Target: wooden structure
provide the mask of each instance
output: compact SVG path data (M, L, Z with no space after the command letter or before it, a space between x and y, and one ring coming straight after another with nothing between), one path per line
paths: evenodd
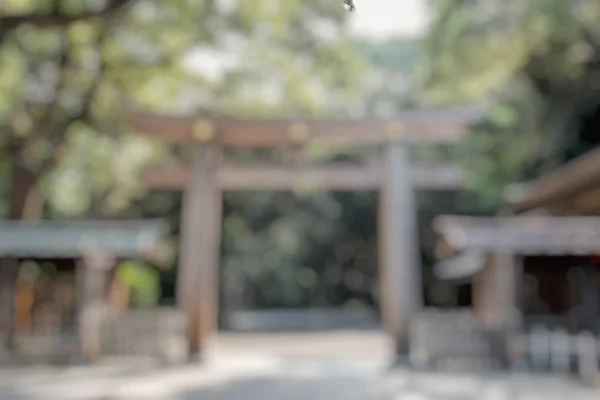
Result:
M317 120L287 119L275 120L241 119L210 115L180 116L159 116L133 112L127 113L126 118L138 131L172 144L196 147L192 165L170 165L151 168L142 178L146 185L153 189L185 190L182 218L182 234L177 296L180 306L187 311L191 324L189 335L191 352L199 353L206 338L217 329L218 278L221 214L221 194L223 190L289 190L297 188L336 190L374 190L380 193L380 223L382 302L384 323L396 340L398 352L404 354L407 349L407 328L410 318L421 306L421 286L418 253L416 212L414 200L414 186L445 190L460 183L460 172L446 166L417 169L411 164L410 143L452 143L468 132L467 126L480 118L479 109L467 109L414 111L403 113L393 120ZM382 154L377 161L369 164L319 164L309 161L303 151L307 145L316 143L344 147L379 146ZM240 165L225 162L222 150L229 148L263 149L288 148L294 158L287 164Z
M542 208L550 213L560 215L570 214L587 215L600 214L600 148L596 148L566 164L552 173L534 181L521 184L512 185L508 190L507 199L512 208L518 213L526 212Z
M576 306L586 315L593 311L588 300L600 294L597 288L582 289L584 283L591 283L597 280L597 273L588 268L598 264L595 258L600 252L600 218L582 217L517 216L492 218L440 217L436 222L436 230L440 236L440 256L462 253L464 256L439 264L438 269L448 274L453 269L454 277L463 273L473 276L473 305L483 318L493 324L503 327L510 323L521 323L513 319L521 315L536 317L551 314L567 317L566 313ZM467 256L480 261L478 268L463 270ZM573 314L573 330L585 321ZM535 280L534 287L526 287L530 283L523 278L527 275ZM571 288L571 293L567 292L569 279L579 289ZM583 272L580 277L574 272L567 276L568 270ZM535 301L542 301L545 305L535 305ZM536 293L527 293L533 289ZM588 293L588 289L596 292ZM486 255L481 259L480 254Z
M501 359L506 359L505 366L514 365L523 361L527 353L534 351L522 339L522 335L541 325L551 329L576 334L584 331L600 336L600 258L600 218L587 217L515 216L491 218L441 217L436 221L436 230L440 236L439 245L439 256L448 258L436 267L438 276L470 279L472 283L472 306L486 330L494 332L500 341L497 347Z
M3 342L17 353L32 351L33 343L46 343L42 351L60 351L58 343L66 343L71 351L82 351L84 355L93 356L97 354L100 316L109 308L111 289L115 269L120 259L138 257L151 253L166 231L162 223L154 221L45 221L33 224L15 221L1 221L0 226L0 270L14 269L12 287L16 287L16 291L6 291L0 312ZM36 277L27 271L24 262L33 259L39 264L48 264L59 273L55 276L46 276L41 284L36 284ZM23 268L14 267L21 264Z
M600 211L600 151L594 150L533 182L512 186L509 191L509 202L515 211L522 214L517 216L488 218L474 217L439 217L434 226L438 234L438 257L443 260L436 266L438 277L451 279L466 278L471 280L473 291L473 306L486 323L503 330L527 330L540 323L550 327L575 332L587 330L600 335L600 257L600 217L596 216Z

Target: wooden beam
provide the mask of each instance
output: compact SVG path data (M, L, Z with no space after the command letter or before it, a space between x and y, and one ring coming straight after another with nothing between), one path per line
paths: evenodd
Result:
M218 319L218 273L220 242L221 210L221 193L216 184L215 175L215 168L219 156L218 149L210 145L199 145L196 154L191 183L185 191L181 216L180 239L180 255L176 296L180 308L184 310L188 317L188 338L191 355L199 355L209 335L216 330Z
M385 148L384 179L380 194L379 223L380 262L381 304L384 324L395 340L397 355L402 356L408 355L408 335L410 322L415 314L422 306L422 289L418 237L417 214L413 180L410 178L411 174L410 149L404 144L391 144Z
M583 192L574 198L570 203L570 210L574 211L579 215L583 215L596 214L600 209L600 187L594 189L588 190Z
M528 183L514 185L510 186L507 195L508 200L516 211L521 212L527 211L566 199L572 198L578 194L588 189L600 186L600 149L595 149L572 161L559 168L554 172L539 179Z
M140 113L135 112L131 113L125 113L123 116L125 121L131 124L136 130L149 136L158 138L163 141L169 143L178 143L190 141L192 137L191 128L195 119L194 117L184 116L163 116L146 113Z
M463 168L455 164L416 164L411 167L414 187L419 190L456 190L465 188L466 174Z
M123 114L124 120L131 124L137 131L170 143L178 143L194 141L194 125L200 119L213 122L216 134L214 141L223 147L237 147L256 148L295 145L299 139L292 134L292 128L300 125L305 129L306 137L302 141L317 141L327 144L351 147L380 144L400 139L410 142L429 143L453 143L468 133L468 126L482 118L481 110L473 108L457 108L451 109L406 111L398 114L394 119L289 119L248 119L224 117L188 116L166 116L130 111Z
M191 180L195 166L176 164L174 165L168 165L151 167L147 168L142 172L141 177L142 184L148 189L153 190L165 190L180 191L185 190L191 184Z
M375 190L380 188L383 173L381 164L375 163L364 165L315 165L304 167L269 165L251 165L247 166L237 165L225 165L219 166L216 179L221 190L287 190L304 187L316 189L341 190L349 191L356 190ZM420 165L412 168L413 183L420 189L431 190L451 190L463 187L464 179L464 172L461 168L454 165ZM163 190L183 190L191 180L192 173L190 167L183 165L149 167L142 175L142 182L148 189Z
M218 179L220 186L225 190L282 190L297 189L362 190L377 190L381 183L381 167L377 165L367 165L365 166L330 166L299 168L290 167L284 168L269 166L248 167L234 166L224 166L219 170Z

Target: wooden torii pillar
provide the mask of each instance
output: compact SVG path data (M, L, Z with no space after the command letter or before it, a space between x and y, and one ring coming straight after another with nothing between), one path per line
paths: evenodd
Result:
M187 312L190 323L189 336L191 353L198 354L218 325L218 272L221 232L222 190L290 190L299 186L332 190L374 190L380 193L379 223L381 300L384 325L395 339L398 355L406 354L408 347L407 331L412 315L422 307L422 289L415 198L415 188L448 189L461 187L462 171L452 166L413 166L410 159L410 144L415 142L428 143L453 143L468 131L467 127L481 117L479 111L471 109L416 111L403 113L393 120L275 120L160 116L133 112L125 117L139 131L172 144L195 145L194 165L175 165L152 167L142 175L142 180L149 189L170 190L185 190L181 223L181 242L177 294L179 306ZM287 147L298 150L310 142L347 147L378 145L383 149L383 161L363 165L349 164L320 165L311 163L296 165L236 165L222 161L221 149L227 147L258 148Z
M177 280L177 305L188 314L188 334L191 354L199 354L203 344L211 333L218 329L218 310L219 264L221 233L222 205L222 193L216 183L216 168L220 153L217 147L207 143L196 144L191 183L185 188L183 200L180 228L180 259Z
M396 352L399 356L408 354L408 326L412 317L422 306L422 289L417 220L417 210L415 202L415 190L411 180L411 171L410 150L405 143L387 143L384 149L385 166L383 183L380 192L379 221L379 231L380 285L382 289L381 307L384 322L395 340Z

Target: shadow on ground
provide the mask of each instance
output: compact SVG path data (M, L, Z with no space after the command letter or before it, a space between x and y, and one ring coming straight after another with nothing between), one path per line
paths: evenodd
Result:
M177 395L176 400L235 400L239 399L256 400L321 400L367 400L376 398L369 388L362 385L351 379L345 378L325 378L318 380L312 379L290 378L274 377L270 378L259 378L239 380L215 387L207 387L186 391Z

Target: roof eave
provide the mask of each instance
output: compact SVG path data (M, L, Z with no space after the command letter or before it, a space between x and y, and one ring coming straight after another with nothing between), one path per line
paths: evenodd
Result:
M554 172L539 179L525 183L511 185L507 188L506 195L506 200L513 209L518 212L524 212L532 210L536 208L543 207L562 199L569 198L589 189L600 186L600 148L596 148L559 168Z

